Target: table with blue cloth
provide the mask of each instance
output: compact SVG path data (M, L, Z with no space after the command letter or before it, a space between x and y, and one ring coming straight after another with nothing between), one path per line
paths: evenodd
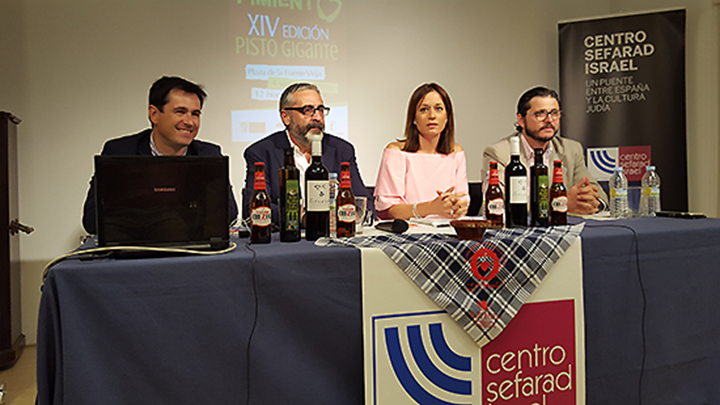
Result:
M304 241L292 244L253 245L248 249L244 240L236 240L239 246L231 253L210 257L189 256L145 259L126 259L66 260L51 269L44 284L38 332L38 404L246 404L249 396L250 404L361 404L363 398L360 252L353 249L322 249Z
M224 255L82 260L69 258L50 269L44 285L38 325L38 403L66 405L148 403L269 404L364 404L361 302L361 263L358 249L315 246L308 242L280 243L276 234L272 244L245 246L245 240L237 240L238 248ZM715 342L720 328L720 306L715 289L720 283L720 219L691 220L664 218L647 218L615 221L587 221L582 234L585 319L586 323L586 387L588 404L691 404L720 403L720 350Z
M720 404L720 344L720 296L717 291L720 284L720 219L641 218L618 221L588 221L583 232L583 266L586 331L587 404Z

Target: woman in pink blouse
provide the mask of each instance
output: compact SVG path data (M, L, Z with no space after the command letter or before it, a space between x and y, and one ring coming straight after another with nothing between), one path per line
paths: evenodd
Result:
M403 219L431 217L459 218L467 213L469 199L465 157L462 147L454 141L454 119L451 101L446 91L437 83L428 83L420 86L413 93L409 101L404 139L388 144L384 151L375 188L375 206L381 219L399 218Z

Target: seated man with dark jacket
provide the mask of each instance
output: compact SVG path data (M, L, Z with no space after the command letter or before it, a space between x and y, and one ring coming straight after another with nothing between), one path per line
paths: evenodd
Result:
M267 190L272 206L272 222L279 225L279 212L278 199L280 195L279 169L284 166L284 148L294 149L295 163L300 172L301 194L305 196L304 183L304 174L311 161L311 151L312 135L322 135L322 162L328 171L340 174L340 164L347 161L350 165L351 182L354 195L367 197L367 209L373 211L373 199L369 194L364 184L358 169L353 145L344 139L324 132L325 116L330 109L324 106L318 87L309 83L295 83L285 89L279 103L280 115L287 129L269 135L247 147L244 153L246 164L245 185L243 191L243 219L250 216L250 204L254 187L254 163L264 161Z
M206 93L201 87L180 77L166 77L157 80L150 88L148 112L151 128L144 130L139 133L109 140L104 144L101 154L131 156L135 155L156 156L222 156L221 149L218 145L194 139L199 132L201 111ZM85 230L93 235L96 231L95 180L93 175L84 205L82 224ZM237 217L238 209L232 190L230 189L228 205L228 224Z

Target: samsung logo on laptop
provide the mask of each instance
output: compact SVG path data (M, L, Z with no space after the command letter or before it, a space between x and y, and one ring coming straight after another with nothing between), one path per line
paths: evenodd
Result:
M176 188L174 187L154 187L154 192L159 193L172 193L176 192Z

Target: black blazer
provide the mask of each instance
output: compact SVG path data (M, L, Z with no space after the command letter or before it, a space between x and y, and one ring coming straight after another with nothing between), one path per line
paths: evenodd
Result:
M124 156L143 155L148 156L152 155L149 143L152 130L147 129L139 133L109 140L104 144L101 155L117 155ZM93 177L90 181L90 185L84 205L84 209L82 223L84 228L88 233L92 234L96 233L95 181ZM198 140L193 140L187 150L187 155L196 156L222 156L221 149L218 145ZM228 207L228 219L230 224L237 217L238 213L238 207L232 189L230 185Z
M254 186L254 163L264 161L267 189L272 205L272 222L279 225L279 208L278 201L280 194L279 169L284 166L284 148L290 148L287 132L279 131L257 141L245 149L244 154L246 165L246 172L243 193L243 218L248 218L250 214L250 204ZM325 133L322 142L322 162L329 172L340 172L342 162L349 162L353 192L355 196L367 196L368 209L374 211L374 203L365 186L358 169L353 145L339 137Z

